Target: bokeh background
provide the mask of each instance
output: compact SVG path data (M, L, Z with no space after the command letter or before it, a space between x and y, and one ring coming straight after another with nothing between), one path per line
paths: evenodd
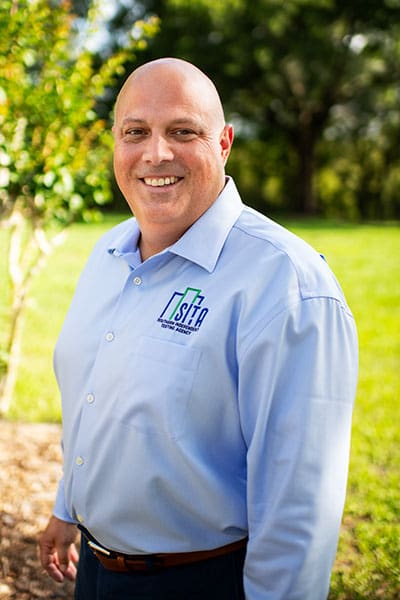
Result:
M103 232L129 214L112 176L112 109L118 89L132 68L155 57L174 56L192 61L213 79L220 91L227 119L235 125L236 136L227 171L234 177L245 202L298 233L326 257L342 285L357 322L360 341L360 378L354 414L353 437L348 492L337 558L332 576L330 599L400 598L400 438L398 417L400 356L400 0L140 0L81 1L47 0L2 0L0 7L0 363L0 429L2 477L0 481L0 598L67 598L71 589L49 589L42 577L32 545L45 516L34 514L48 508L56 480L54 469L59 457L53 447L60 429L60 404L52 370L52 350L80 271L95 241ZM25 512L17 509L11 491L26 498ZM35 487L49 462L53 474ZM43 460L31 463L33 454Z

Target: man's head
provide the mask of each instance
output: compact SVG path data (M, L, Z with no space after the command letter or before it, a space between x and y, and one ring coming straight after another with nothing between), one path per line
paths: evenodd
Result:
M165 240L166 245L178 239L212 204L224 186L225 178L224 167L229 154L233 138L233 127L225 124L223 109L215 87L208 77L192 64L178 59L166 58L147 63L134 71L125 82L117 99L115 110L114 134L115 138L114 169L118 184L128 203L138 220L143 235L156 235Z

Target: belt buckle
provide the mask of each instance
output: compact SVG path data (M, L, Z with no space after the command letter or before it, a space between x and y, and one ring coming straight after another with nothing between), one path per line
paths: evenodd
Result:
M142 557L136 556L131 558L118 553L112 552L103 547L99 544L91 540L87 540L88 545L101 562L101 557L112 559L118 564L120 568L124 567L128 571L149 572L153 572L163 567L163 559L154 554L144 555Z
M104 555L107 556L111 556L111 553L106 549L91 540L88 540L87 542L89 547L93 550L99 552Z

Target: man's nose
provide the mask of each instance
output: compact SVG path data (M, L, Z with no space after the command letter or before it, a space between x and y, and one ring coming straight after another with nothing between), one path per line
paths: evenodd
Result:
M161 163L165 161L170 161L174 159L174 155L168 140L164 136L160 135L154 135L154 134L149 137L143 155L143 160L151 163L156 165Z

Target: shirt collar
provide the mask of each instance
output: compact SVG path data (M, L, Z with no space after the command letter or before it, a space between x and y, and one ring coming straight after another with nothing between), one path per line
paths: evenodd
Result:
M243 205L235 184L232 178L227 177L225 187L212 205L183 235L177 242L163 251L175 254L197 264L209 272L213 271L228 235L243 209ZM107 251L115 256L124 256L129 253L136 253L140 232L136 219L129 219L130 226L112 240Z
M226 185L216 200L211 206L185 233L179 240L167 250L197 264L211 273L214 269L227 237L243 208L242 202L233 179L227 177Z
M110 240L110 243L107 248L108 252L116 256L122 256L127 253L134 252L138 249L138 243L140 235L140 231L136 218L132 217L120 224L123 228L122 233L121 232ZM128 227L124 226L128 223Z

